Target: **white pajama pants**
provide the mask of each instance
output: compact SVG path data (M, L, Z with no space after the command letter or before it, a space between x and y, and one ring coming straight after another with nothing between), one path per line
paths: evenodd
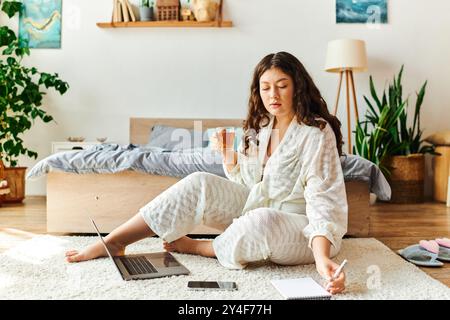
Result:
M141 215L152 230L165 241L172 242L191 232L199 224L226 230L222 234L213 240L213 247L219 262L225 267L233 269L242 269L250 262L269 260L275 263L285 265L308 264L314 262L313 254L302 231L308 225L308 218L304 215L284 212L270 208L259 208L246 212L242 212L250 190L242 185L209 173L197 172L191 174L178 182L160 194L140 210Z

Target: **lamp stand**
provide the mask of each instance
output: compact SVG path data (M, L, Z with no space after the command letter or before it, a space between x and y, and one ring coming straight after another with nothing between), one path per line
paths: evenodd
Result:
M334 111L333 115L336 116L338 108L341 88L343 75L345 72L346 86L346 103L347 113L348 149L348 153L350 154L352 153L351 130L350 102L350 87L352 92L355 116L357 122L359 121L359 117L357 104L355 87L354 83L353 72L352 70L344 70L340 71L339 78L339 82L337 95L335 105Z

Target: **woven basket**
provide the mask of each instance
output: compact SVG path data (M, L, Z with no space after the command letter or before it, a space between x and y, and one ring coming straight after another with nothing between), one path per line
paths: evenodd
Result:
M8 185L10 192L6 194L3 200L6 203L21 203L25 198L25 179L26 167L10 167L5 169L6 180L8 181Z
M390 157L386 163L386 165L392 173L388 180L392 190L392 194L390 202L395 203L420 203L424 202L424 178L425 162L423 154L415 154L407 156L396 156Z
M1 159L0 160L0 180L4 179L5 177L5 168L3 163Z
M6 175L5 177L5 168L3 163L1 159L0 160L0 182L5 179ZM5 195L0 193L0 207L4 201Z

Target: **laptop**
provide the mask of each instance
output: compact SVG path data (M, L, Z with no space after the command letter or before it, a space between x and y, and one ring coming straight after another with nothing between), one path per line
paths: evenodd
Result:
M110 252L93 219L90 219L109 257L124 280L132 280L149 279L177 275L189 275L189 270L176 260L174 256L168 252L160 252L144 254L133 254L113 257Z

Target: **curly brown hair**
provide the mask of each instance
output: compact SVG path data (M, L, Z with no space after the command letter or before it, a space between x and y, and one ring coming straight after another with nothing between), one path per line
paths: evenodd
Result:
M272 68L277 68L281 70L292 78L294 85L293 107L295 115L299 124L303 123L309 126L314 126L323 130L328 122L331 126L334 132L336 139L336 144L339 154L342 155L342 134L340 129L341 125L340 121L334 116L329 113L326 103L322 97L320 92L301 62L294 56L286 52L279 52L274 54L270 54L264 57L258 64L255 69L251 86L251 92L248 107L248 114L243 126L244 132L244 154L247 154L250 140L255 138L261 128L267 126L270 121L269 113L264 106L263 102L260 95L260 77L268 70ZM317 119L322 117L325 121Z

